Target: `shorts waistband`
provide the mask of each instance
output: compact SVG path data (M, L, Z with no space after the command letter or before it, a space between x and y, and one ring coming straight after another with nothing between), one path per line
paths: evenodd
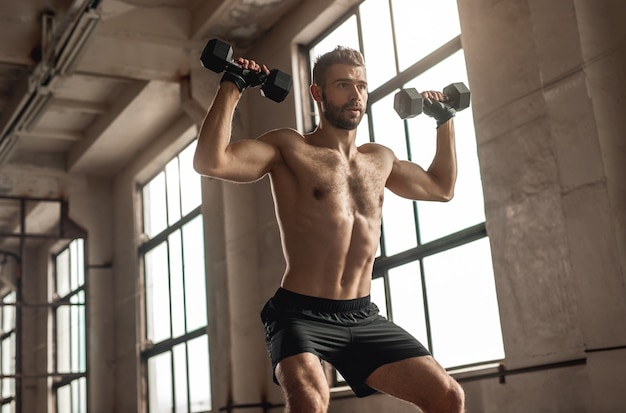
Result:
M370 305L370 296L347 300L336 300L299 294L292 292L281 287L277 291L274 297L275 302L280 305L291 308L304 309L322 312L348 312L357 311L366 308Z

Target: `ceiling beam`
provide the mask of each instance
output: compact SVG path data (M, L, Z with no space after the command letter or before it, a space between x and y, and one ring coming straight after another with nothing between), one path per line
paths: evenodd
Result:
M15 134L20 138L45 139L53 139L71 142L77 142L83 139L83 135L81 132L73 130L66 130L56 129L40 128L30 132L20 131Z
M53 98L49 107L49 110L53 110L62 111L84 113L98 115L105 113L109 108L107 105L98 103L81 101L72 99Z
M214 26L219 25L226 11L232 7L232 1L227 0L225 1L202 1L195 7L191 15L191 21L190 36L191 40L199 40Z
M124 88L124 90L119 97L115 99L115 103L108 112L98 117L92 126L85 130L84 139L73 146L68 155L68 171L72 171L91 148L102 136L113 123L124 111L142 92L148 85L149 81L134 81Z

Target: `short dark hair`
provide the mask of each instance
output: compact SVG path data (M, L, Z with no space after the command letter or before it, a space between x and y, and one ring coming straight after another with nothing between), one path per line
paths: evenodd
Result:
M327 72L330 66L337 64L346 64L365 68L365 62L362 54L357 50L348 47L338 46L335 49L320 56L318 56L313 67L313 83L321 86L325 86Z

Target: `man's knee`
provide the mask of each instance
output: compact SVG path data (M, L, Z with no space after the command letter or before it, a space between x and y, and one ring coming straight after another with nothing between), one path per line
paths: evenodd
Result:
M454 380L450 378L450 382L442 397L438 400L430 411L434 412L449 413L464 413L465 397L463 388Z
M312 386L302 385L304 386L295 386L285 392L285 396L287 404L286 412L295 413L326 413L328 408L329 400L329 393L328 389L318 389Z

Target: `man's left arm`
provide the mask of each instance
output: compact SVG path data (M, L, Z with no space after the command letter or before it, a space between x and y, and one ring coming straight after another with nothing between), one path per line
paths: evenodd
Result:
M439 124L436 135L437 142L435 156L427 170L412 162L395 158L392 170L386 184L389 189L398 195L409 199L439 201L447 202L453 198L457 174L454 122L452 116L444 122Z

